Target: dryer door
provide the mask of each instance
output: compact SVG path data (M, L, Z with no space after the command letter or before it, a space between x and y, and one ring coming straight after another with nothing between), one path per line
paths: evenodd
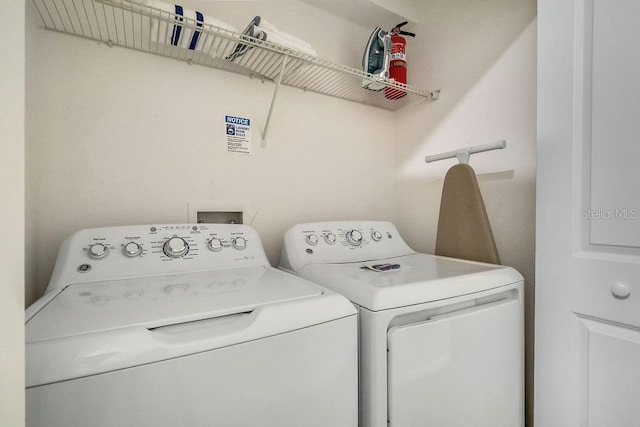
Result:
M388 413L390 426L439 426L510 427L523 425L523 319L521 300L510 298L433 317L425 322L391 328L388 333Z

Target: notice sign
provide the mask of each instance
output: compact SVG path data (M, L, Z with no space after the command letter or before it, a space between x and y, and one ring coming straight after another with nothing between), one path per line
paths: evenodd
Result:
M227 152L246 154L251 154L251 138L250 119L240 117L225 115L226 140L227 144Z

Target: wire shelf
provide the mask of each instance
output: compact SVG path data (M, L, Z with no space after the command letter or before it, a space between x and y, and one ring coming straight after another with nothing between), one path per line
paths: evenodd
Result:
M127 0L32 0L43 25L47 29L93 40L184 61L195 64L272 81L304 90L393 111L419 100L439 98L439 91L425 91L389 80L383 80L362 71L299 52L267 41L263 41L186 17L179 24L184 32L200 31L200 41L195 49L174 45L167 29L175 24L175 15L169 11ZM375 91L362 88L363 80L372 80L384 84L385 90ZM250 47L243 55L233 60L226 59L238 44ZM386 99L385 92L397 95L404 95L395 99Z

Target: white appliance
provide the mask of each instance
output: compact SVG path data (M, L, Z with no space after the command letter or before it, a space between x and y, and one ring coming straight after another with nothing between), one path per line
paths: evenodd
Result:
M26 310L26 426L319 426L357 426L357 312L345 297L269 266L256 231L245 225L188 224L170 225L110 227L81 230L67 239L60 249L52 278L44 296Z
M368 427L448 426L511 427L524 425L523 376L523 277L512 268L417 253L408 247L392 223L367 221L313 223L296 225L285 233L281 267L343 294L359 307L360 382L360 425Z

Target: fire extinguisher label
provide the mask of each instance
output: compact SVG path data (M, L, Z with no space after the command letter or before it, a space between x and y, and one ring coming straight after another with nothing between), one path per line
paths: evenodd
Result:
M392 60L406 60L406 54L403 52L398 52L396 53L391 53L390 58Z

